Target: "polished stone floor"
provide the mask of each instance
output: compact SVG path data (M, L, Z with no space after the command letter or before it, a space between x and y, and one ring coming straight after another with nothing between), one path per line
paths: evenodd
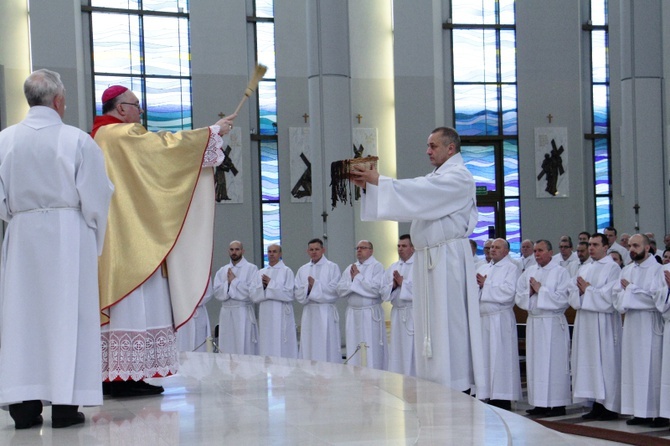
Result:
M83 426L51 429L50 408L44 408L44 426L16 432L7 411L0 411L0 445L112 445L116 446L219 445L473 445L603 445L612 443L564 435L546 428L518 414L496 409L462 393L433 383L392 373L354 366L265 357L206 353L183 353L179 375L156 381L166 387L163 396L106 399L103 406L82 409L88 419Z

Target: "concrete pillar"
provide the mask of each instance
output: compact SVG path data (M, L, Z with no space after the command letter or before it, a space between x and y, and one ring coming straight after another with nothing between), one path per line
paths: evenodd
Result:
M662 25L662 0L621 0L621 67L622 115L621 132L622 182L623 208L615 212L615 226L619 216L631 215L637 231L663 233L663 221L668 226L663 204L667 202L667 186L665 182L663 143L663 114ZM634 210L639 207L639 214Z
M348 265L354 258L354 216L353 207L339 203L335 209L331 209L330 192L330 162L352 157L352 117L351 108L348 3L340 0L306 0L307 17L308 67L309 112L310 119L310 143L313 155L312 170L313 187L312 204L312 223L313 233L324 237L328 248L328 258L341 265ZM324 213L329 214L326 221L321 217Z

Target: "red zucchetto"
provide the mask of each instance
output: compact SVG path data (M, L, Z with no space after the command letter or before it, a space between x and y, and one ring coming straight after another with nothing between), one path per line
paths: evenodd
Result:
M103 104L115 98L128 90L126 87L118 85L114 85L109 87L103 92L102 99Z

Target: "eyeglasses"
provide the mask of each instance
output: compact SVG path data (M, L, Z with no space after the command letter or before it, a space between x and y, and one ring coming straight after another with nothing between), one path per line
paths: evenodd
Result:
M358 250L371 249L370 247L357 247L354 249Z
M137 111L142 111L142 108L139 103L131 103L125 102L121 102L118 104L129 105L136 107L139 110Z

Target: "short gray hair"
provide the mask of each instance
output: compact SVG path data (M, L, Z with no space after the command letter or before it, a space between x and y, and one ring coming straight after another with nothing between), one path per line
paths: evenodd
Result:
M65 89L60 77L59 73L45 69L39 69L30 74L24 83L24 93L30 107L42 105L45 106L50 106L56 95L65 95Z

